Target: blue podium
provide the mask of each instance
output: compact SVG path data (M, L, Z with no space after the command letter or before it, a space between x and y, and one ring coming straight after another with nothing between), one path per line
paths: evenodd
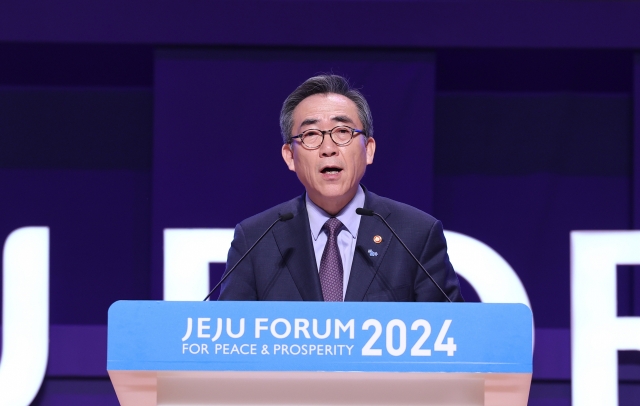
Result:
M312 302L195 302L119 301L110 306L109 317L107 369L122 406L175 405L446 405L527 406L532 369L532 314L527 306L516 304L446 303L334 303Z

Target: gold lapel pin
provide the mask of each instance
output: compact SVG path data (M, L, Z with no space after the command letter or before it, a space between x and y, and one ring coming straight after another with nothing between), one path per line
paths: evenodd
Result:
M377 244L380 244L382 241L382 237L379 235L377 235L373 237L373 241Z

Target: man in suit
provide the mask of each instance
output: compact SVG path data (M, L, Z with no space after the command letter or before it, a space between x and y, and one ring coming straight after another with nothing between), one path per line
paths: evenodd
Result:
M282 156L289 169L295 172L307 191L304 195L269 209L238 224L228 256L227 267L233 266L266 229L281 215L292 212L294 218L277 224L223 283L220 300L299 300L330 301L447 301L446 297L424 273L380 219L374 216L359 216L354 209L361 207L372 210L385 218L452 301L462 301L457 277L448 259L446 244L441 223L430 215L410 206L374 194L360 184L367 165L373 163L376 146L369 106L360 92L351 88L345 79L336 75L321 75L309 79L297 88L284 102L280 118L283 139Z

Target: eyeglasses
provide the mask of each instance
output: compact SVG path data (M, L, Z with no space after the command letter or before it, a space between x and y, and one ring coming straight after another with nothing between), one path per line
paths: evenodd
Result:
M298 135L291 137L290 144L293 139L299 138L302 143L306 148L313 149L319 148L323 143L325 134L329 134L332 141L338 146L345 146L349 145L354 137L359 134L364 134L363 130L356 129L346 126L337 126L330 130L323 131L318 129L310 129L305 131Z

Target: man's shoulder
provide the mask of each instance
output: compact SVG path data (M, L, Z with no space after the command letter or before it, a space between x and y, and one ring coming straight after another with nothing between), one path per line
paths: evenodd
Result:
M278 219L280 215L290 213L295 216L299 215L301 202L304 201L303 196L298 196L288 201L281 203L266 210L250 217L240 222L239 224L244 230L259 229L265 229Z
M420 224L432 224L438 221L435 217L411 205L378 195L367 190L368 196L368 200L366 203L369 209L376 211L386 211L386 213L380 213L390 221L406 223L404 222L414 222Z

